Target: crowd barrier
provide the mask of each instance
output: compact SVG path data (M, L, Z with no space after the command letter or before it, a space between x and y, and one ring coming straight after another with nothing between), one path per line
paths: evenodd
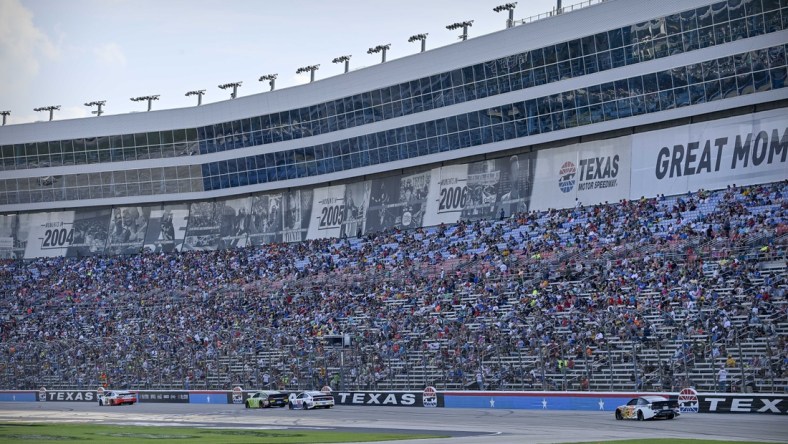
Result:
M646 393L602 392L533 392L511 391L457 391L439 392L430 386L422 391L333 391L336 405L442 408L508 409L597 411L614 412L617 407L626 403L632 398L645 395L657 395L669 397L678 397L682 414L701 413L739 413L788 414L788 396L770 393L747 394L727 393L699 393L692 389L685 389L678 393L650 392ZM255 390L244 390L237 387L232 390L198 391L187 391L131 390L138 395L138 403L242 404ZM18 391L12 390L0 391L0 402L98 402L97 392L93 390L42 390L36 391Z

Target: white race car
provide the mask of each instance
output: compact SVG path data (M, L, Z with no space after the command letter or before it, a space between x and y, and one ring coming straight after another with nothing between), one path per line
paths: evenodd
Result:
M130 405L132 405L137 402L137 398L136 394L126 391L117 391L111 390L98 394L98 402L100 406Z
M625 405L617 407L615 414L616 420L629 419L645 420L661 418L668 419L674 419L680 415L678 403L678 399L671 399L661 396L642 396L631 400Z
M319 391L306 391L297 394L293 392L290 396L288 405L290 409L301 409L305 410L319 408L330 408L334 406L334 399L332 395Z

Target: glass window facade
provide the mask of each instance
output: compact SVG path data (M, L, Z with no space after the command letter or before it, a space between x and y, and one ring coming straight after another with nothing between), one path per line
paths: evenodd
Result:
M0 169L19 169L160 158L212 153L267 144L319 135L419 112L598 72L786 29L788 25L788 2L781 0L726 0L706 6L513 55L312 106L201 127L102 137L0 146ZM690 90L697 104L701 100L698 88ZM621 102L625 113L630 104Z
M759 92L785 88L788 69L786 62L787 44L771 47L646 74L495 107L328 143L198 165L6 180L0 181L0 204L10 204L103 198L223 189L313 176L412 158L607 121L657 112Z

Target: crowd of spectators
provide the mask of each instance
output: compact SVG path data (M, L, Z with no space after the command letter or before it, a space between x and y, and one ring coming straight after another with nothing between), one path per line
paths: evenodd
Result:
M572 375L580 389L606 386L613 363L631 363L632 389L651 383L673 388L701 362L726 363L733 344L744 341L757 342L765 347L739 366L763 381L788 380L788 344L779 327L786 327L786 217L788 182L744 187L557 210L519 213L500 220L481 220L407 231L392 230L359 238L329 239L202 252L143 253L129 256L39 259L1 262L0 387L10 389L35 388L51 383L87 388L101 384L127 387L228 388L234 384L294 388L327 384L378 388L418 368L432 371L425 384L451 383L482 388L568 388L566 380L545 375ZM670 349L673 357L654 362L637 358L647 349ZM332 347L326 339L348 336L350 348ZM765 269L772 262L783 266Z

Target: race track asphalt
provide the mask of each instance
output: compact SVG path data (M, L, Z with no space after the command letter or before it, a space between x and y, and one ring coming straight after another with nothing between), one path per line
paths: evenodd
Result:
M144 425L160 425L226 428L342 429L364 431L391 431L405 433L428 433L451 436L449 439L411 440L397 442L422 444L543 443L591 442L649 438L683 438L775 442L788 443L788 417L783 415L733 414L685 414L674 420L648 421L616 421L610 412L541 411L531 410L415 408L397 407L363 407L337 406L329 410L293 411L286 409L245 409L242 405L164 404L145 403L131 406L101 407L92 403L30 402L26 403L0 403L0 422L87 422Z

